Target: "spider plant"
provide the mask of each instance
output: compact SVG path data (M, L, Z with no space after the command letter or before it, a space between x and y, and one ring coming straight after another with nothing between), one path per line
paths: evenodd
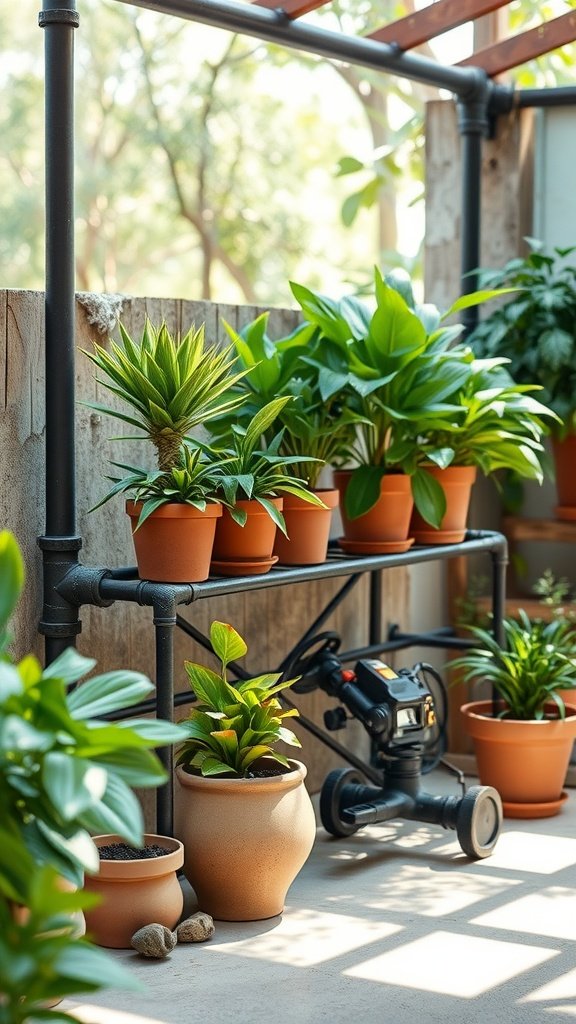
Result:
M247 371L232 372L234 359L231 346L221 349L214 345L206 346L204 326L189 329L183 337L171 334L165 322L156 328L147 318L139 344L132 339L123 325L119 325L121 344L111 341L110 351L95 343L93 352L83 350L100 372L97 381L119 398L135 412L131 414L97 403L88 403L89 407L114 417L142 431L156 446L159 470L169 470L177 461L183 440L193 428L207 423L213 416L235 409L243 400L242 395L229 394L230 389Z

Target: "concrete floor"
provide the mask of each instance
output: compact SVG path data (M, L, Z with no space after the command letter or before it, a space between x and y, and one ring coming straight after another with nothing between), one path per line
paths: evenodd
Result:
M361 1024L412 1024L416 1021L468 1024L544 1024L576 1017L576 790L572 790L559 816L537 820L507 820L492 858L473 862L464 857L454 834L432 826L400 821L363 829L347 840L334 840L319 828L312 855L289 891L284 915L267 921L243 924L216 923L216 933L209 943L178 946L166 961L146 961L130 950L113 953L145 984L142 994L107 989L81 1002L68 1001L61 1006L88 1024L238 1024L345 1024L356 1019ZM456 782L443 772L425 780L430 793L459 792Z

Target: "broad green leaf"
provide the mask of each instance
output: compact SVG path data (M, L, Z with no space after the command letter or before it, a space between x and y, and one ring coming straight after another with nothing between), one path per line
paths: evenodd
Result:
M439 529L446 512L446 496L442 487L434 477L423 469L417 469L411 478L412 491L416 508L422 517L435 528Z
M86 809L100 800L106 790L108 775L105 769L86 760L58 751L54 751L46 754L43 760L42 777L44 787L53 804L65 821L72 821Z
M76 682L94 668L96 664L94 659L84 657L74 647L69 647L43 670L43 678L60 679L66 686Z
M148 678L138 672L124 670L110 672L95 677L82 684L68 695L68 707L73 718L81 720L108 715L115 711L132 706L154 691L154 686Z
M7 530L1 530L0 535L0 630L4 629L10 618L18 602L24 581L24 564L17 541L13 534Z
M374 506L380 497L382 480L385 474L384 467L366 465L359 467L353 471L346 490L344 504L345 512L349 519L354 519L367 512Z
M221 622L216 620L211 623L210 630L210 640L215 653L225 667L229 663L245 656L247 652L247 646L244 640L230 624Z

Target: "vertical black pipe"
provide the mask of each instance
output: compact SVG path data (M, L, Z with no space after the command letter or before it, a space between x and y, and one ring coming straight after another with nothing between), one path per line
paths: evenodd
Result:
M458 125L462 143L462 191L460 232L461 236L461 292L466 295L477 288L477 276L474 272L480 263L481 195L482 140L489 132L488 105L490 91L487 80L478 68L478 79L476 87L469 97L461 97L458 102ZM478 311L477 307L472 307L463 311L461 316L467 335L477 325Z
M382 596L382 571L378 570L370 573L370 598L369 621L369 645L375 645L381 642L382 638L382 613L383 609Z
M76 561L81 539L76 536L75 451L74 413L75 394L74 347L75 338L74 207L74 32L80 21L73 0L65 7L61 0L46 0L45 7L39 14L39 24L45 34L45 140L46 252L45 327L46 412L46 533L37 541L43 552L44 568L44 606L40 630L46 637L46 658L49 662L74 641L74 637L80 630L77 608L59 597L56 590L58 583Z
M174 630L176 623L176 605L167 598L154 606L154 616L156 659L156 714L158 718L170 721L174 719L174 656L173 652ZM157 753L167 772L167 782L157 790L157 808L156 827L159 834L167 836L173 836L173 749L170 745L159 749Z

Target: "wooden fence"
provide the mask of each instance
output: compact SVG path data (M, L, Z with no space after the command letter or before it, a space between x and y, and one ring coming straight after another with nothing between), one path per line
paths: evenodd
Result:
M27 573L25 592L13 624L14 650L18 655L33 649L42 658L43 643L36 630L42 607L41 556L35 539L44 532L44 374L43 333L44 295L38 292L0 291L0 335L6 340L0 352L0 480L0 528L13 529L23 549ZM80 558L85 564L112 567L134 564L132 541L121 498L91 513L87 511L106 493L110 459L151 466L149 444L109 440L123 432L121 422L94 412L82 402L96 401L111 404L111 395L94 380L94 367L80 350L90 349L94 341L106 345L106 336L89 324L85 307L77 301L76 424L78 533L84 539ZM230 622L248 639L247 667L255 673L274 668L342 584L343 579L310 582L201 601L179 610L203 632L215 617ZM154 641L151 610L118 601L108 609L85 607L81 610L82 631L78 639L79 650L97 659L99 671L122 667L141 670L154 677ZM164 318L171 330L185 329L192 323L206 322L208 338L225 340L224 319L237 328L252 319L260 309L186 301L127 297L122 304L122 321L130 332L139 334L147 314L156 323ZM346 647L357 647L368 641L368 579L363 579L323 628L338 630ZM400 567L384 574L383 630L389 620L408 624L408 573ZM318 741L300 730L311 789L317 791L328 770L343 763ZM176 631L176 689L186 689L183 659L200 660L207 656L180 632ZM332 703L317 693L297 698L302 710L321 725L323 709ZM270 333L277 337L294 326L298 315L293 311L274 310L270 319ZM356 752L367 752L365 732L354 722L342 738Z

